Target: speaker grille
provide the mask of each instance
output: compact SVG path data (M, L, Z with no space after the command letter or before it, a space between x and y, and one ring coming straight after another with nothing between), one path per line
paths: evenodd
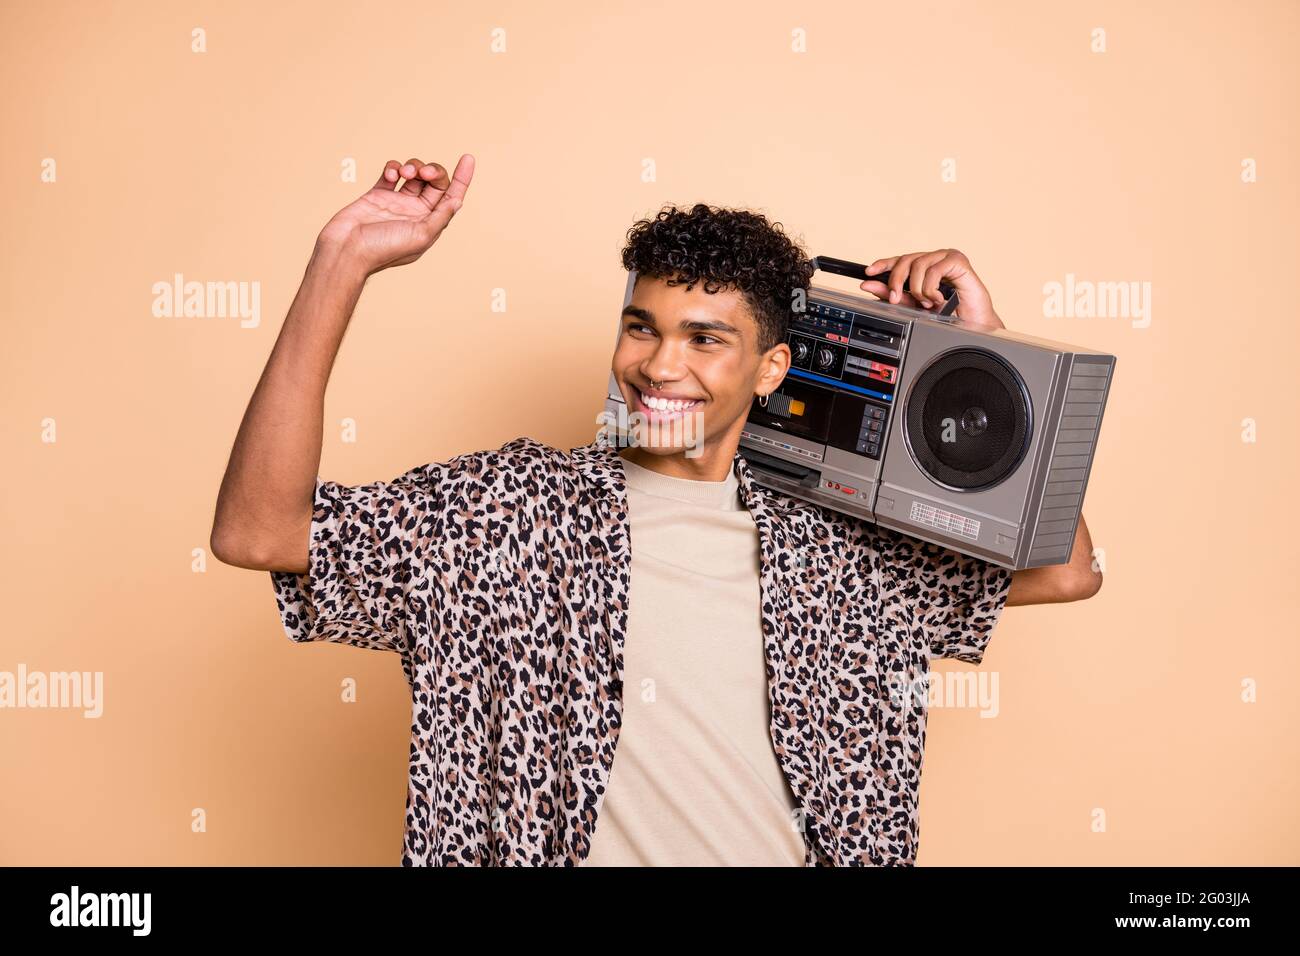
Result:
M1029 567L1067 560L1072 549L1086 483L1093 457L1113 366L1113 359L1076 356L1071 370L1040 509L1029 556Z
M903 428L909 450L921 471L943 486L969 491L992 487L1009 476L1024 458L1031 433L1031 408L1024 384L1017 372L996 355L983 349L964 348L945 353L925 368L909 391Z

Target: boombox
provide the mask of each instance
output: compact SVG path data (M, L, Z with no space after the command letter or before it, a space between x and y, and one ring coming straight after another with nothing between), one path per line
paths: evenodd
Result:
M811 284L804 309L793 313L788 334L793 365L764 406L754 401L739 446L758 484L1011 569L1059 564L1069 561L1116 357L1000 329L992 332L964 328L953 314L958 296L945 282L940 288L947 300L935 313ZM816 256L815 269L865 280L863 264ZM612 374L606 411L626 410ZM630 302L636 276L629 274L625 306Z

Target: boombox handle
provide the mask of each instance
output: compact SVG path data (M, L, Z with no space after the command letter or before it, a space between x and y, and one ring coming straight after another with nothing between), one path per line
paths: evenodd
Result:
M887 271L878 275L868 276L866 272L866 265L845 260L826 256L814 256L811 261L815 269L860 280L888 282L891 273ZM939 309L934 311L926 310L926 314L944 316L951 315L958 306L958 296L954 287L946 281L941 281L939 289L947 298ZM902 288L906 292L910 292L909 283L905 281Z

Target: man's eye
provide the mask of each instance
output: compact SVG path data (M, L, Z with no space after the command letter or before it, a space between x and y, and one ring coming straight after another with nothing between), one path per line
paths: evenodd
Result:
M640 323L629 323L627 327L628 331L637 330L641 330L654 331L645 325Z
M696 336L696 340L703 339L708 340L706 344L721 344L721 340L711 336L701 334L701 335Z

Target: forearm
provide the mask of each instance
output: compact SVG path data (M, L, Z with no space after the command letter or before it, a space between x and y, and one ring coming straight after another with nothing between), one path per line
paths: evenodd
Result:
M1070 559L1066 564L1014 571L1007 606L1048 603L1058 603L1085 599L1097 593L1102 583L1102 573L1092 567L1093 545L1085 519L1081 513Z
M211 539L212 552L223 562L249 568L306 572L309 529L323 436L324 396L334 360L365 281L365 272L341 247L318 242L238 431L218 497Z

